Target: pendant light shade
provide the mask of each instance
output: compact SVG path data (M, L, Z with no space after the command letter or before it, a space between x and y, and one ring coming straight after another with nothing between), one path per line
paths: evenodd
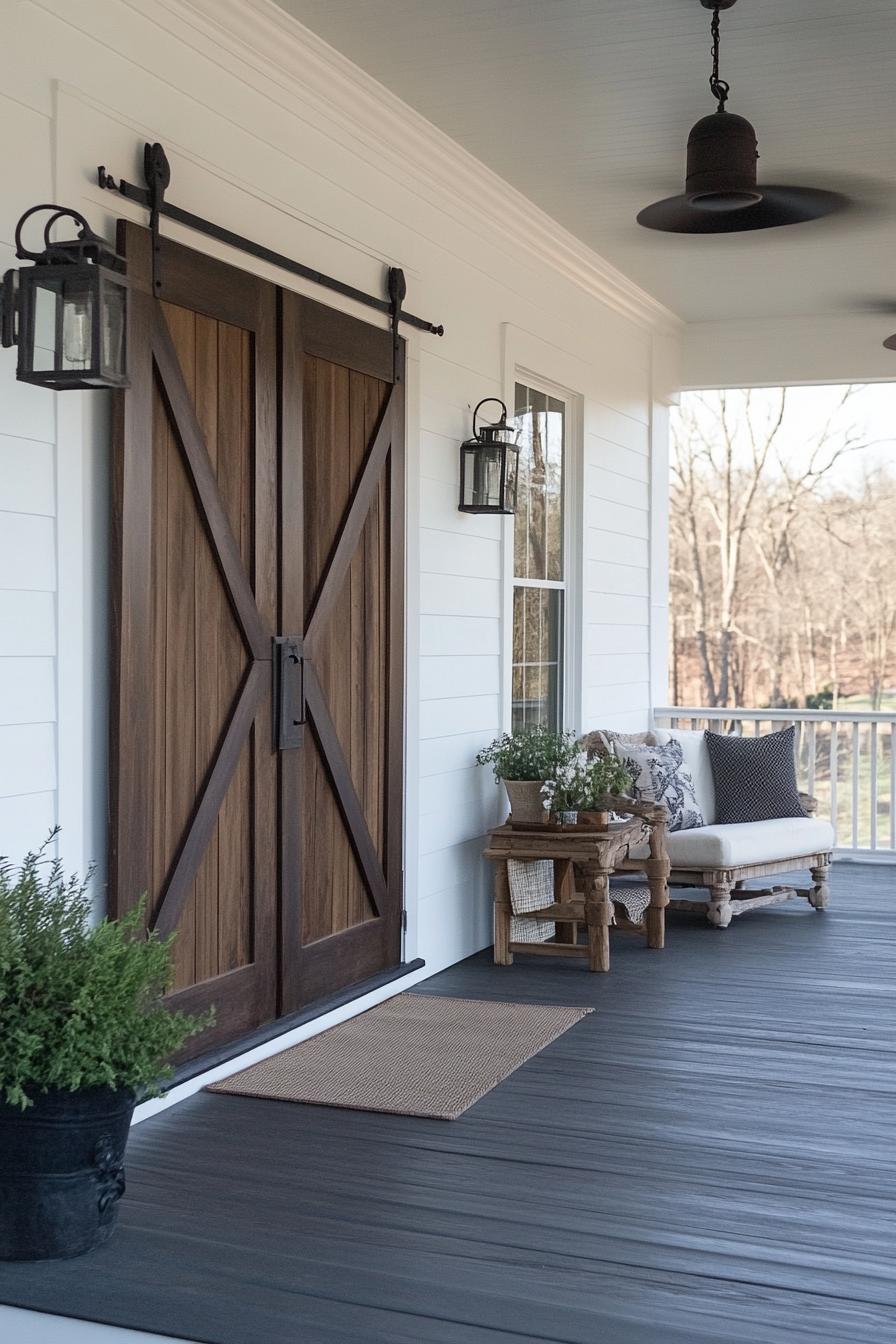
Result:
M818 218L842 208L848 201L837 193L809 188L759 185L757 179L758 144L755 130L747 119L726 110L729 86L719 75L719 15L721 8L730 8L736 0L715 4L710 0L701 0L703 7L712 9L713 65L710 86L718 104L716 112L703 117L692 127L688 142L685 193L652 204L640 212L636 220L645 227L669 232L703 234L736 232L776 227Z

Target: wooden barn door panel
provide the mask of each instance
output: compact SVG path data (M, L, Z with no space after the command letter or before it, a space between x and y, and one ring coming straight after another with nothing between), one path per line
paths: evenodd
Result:
M149 927L176 935L173 1003L192 1010L215 1004L218 1024L190 1047L191 1054L228 1040L276 1016L277 758L273 750L271 640L277 616L276 289L186 249L163 243L161 303L151 298L148 235L134 225L122 226L133 292L131 366L132 389L123 400L117 446L115 515L121 579L115 624L116 696L113 731L111 884L114 910L121 912L147 892Z
M339 992L399 963L401 950L403 733L403 381L394 383L392 336L163 239L160 297L152 294L149 234L123 222L120 239L132 285L129 328L131 389L117 400L113 512L113 695L110 769L112 910L120 914L147 893L149 928L176 935L173 1004L194 1012L214 1005L217 1025L187 1047L185 1059L236 1039L263 1023ZM299 660L279 666L285 638Z
M302 383L302 585L290 614L303 636L307 725L303 757L288 763L284 799L284 828L300 823L300 879L292 881L298 907L284 932L284 1001L294 1009L400 962L402 892L403 512L403 383L393 384L393 355L390 335L308 301L284 294L284 333L290 332L303 357L295 375Z

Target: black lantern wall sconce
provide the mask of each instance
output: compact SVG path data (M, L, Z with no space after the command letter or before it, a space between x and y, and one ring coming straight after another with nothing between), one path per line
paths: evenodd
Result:
M460 511L472 513L514 514L516 502L519 450L516 440L518 434L507 423L507 406L499 398L485 398L476 405L473 414L473 436L460 445ZM502 414L497 422L478 428L478 416L481 406L491 401L501 406Z
M18 346L17 379L57 390L127 387L126 354L127 283L125 262L93 231L79 211L44 203L25 211L15 230L16 257L34 264L5 272L0 293L0 341L4 347ZM51 211L43 232L44 251L29 251L22 242L23 227L32 216L43 211ZM49 231L60 219L71 219L79 226L76 239L52 242Z

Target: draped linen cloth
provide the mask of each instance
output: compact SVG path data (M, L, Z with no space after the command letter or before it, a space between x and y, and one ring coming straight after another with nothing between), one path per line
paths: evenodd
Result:
M510 941L537 943L547 941L556 935L556 923L551 920L537 918L536 912L554 903L554 873L552 860L524 861L509 859L507 865L512 915L511 920ZM622 883L615 887L611 882L610 897L613 910L611 922L615 923L615 906L619 904L630 922L637 924L642 922L651 898L649 885Z

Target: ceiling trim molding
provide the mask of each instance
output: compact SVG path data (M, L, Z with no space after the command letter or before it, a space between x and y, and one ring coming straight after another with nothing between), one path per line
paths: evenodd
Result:
M670 334L683 330L683 320L582 242L539 207L385 87L270 0L157 0L157 20L164 9L177 26L176 35L208 56L212 43L238 61L240 76L271 97L275 85L281 106L302 106L320 119L322 128L343 138L347 145L362 145L366 156L415 189L446 215L480 230L494 242L495 235L550 266L574 285L630 320L646 328Z

